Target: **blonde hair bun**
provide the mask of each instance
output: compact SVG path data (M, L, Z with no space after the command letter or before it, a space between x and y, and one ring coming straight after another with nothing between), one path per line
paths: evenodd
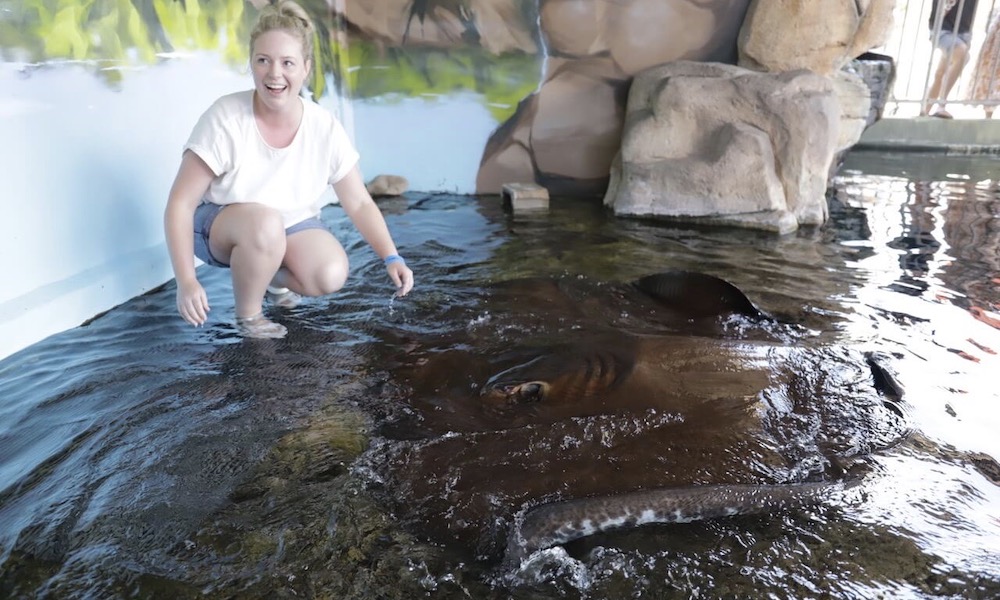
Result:
M259 36L270 31L279 30L285 31L297 37L302 43L304 59L309 61L313 60L313 38L315 29L309 14L297 3L292 0L281 0L275 4L269 4L262 8L250 35L250 51L252 55L255 42Z

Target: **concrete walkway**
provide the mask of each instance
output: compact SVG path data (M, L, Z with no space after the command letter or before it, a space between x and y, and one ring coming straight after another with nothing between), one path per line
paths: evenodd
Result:
M972 154L992 154L1000 157L1000 120L970 119L944 119L932 117L915 117L913 118L883 118L868 128L854 147L855 150L866 150L924 152L967 155Z

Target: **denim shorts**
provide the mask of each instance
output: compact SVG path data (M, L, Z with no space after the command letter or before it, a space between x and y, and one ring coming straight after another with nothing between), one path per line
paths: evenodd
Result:
M194 214L194 255L210 266L229 268L229 265L217 259L211 254L209 240L210 230L215 219L226 206L205 202L198 206ZM294 224L285 229L286 236L308 229L323 229L329 231L328 227L317 217L312 217Z
M959 41L963 42L967 48L971 46L972 32L957 33L951 30L943 30L939 32L936 44L937 47L943 50L950 50L957 46Z

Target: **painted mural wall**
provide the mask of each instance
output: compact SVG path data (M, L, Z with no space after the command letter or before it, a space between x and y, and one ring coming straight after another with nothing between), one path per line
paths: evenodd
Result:
M4 181L0 195L6 218L0 221L0 257L5 283L0 288L0 358L164 283L172 276L162 234L162 212L183 144L199 115L217 96L249 87L247 36L261 0L0 0L0 160ZM312 98L342 119L361 153L361 169L367 178L384 173L407 176L414 191L493 194L507 181L538 181L557 194L598 194L603 192L620 134L629 80L642 68L677 59L735 62L737 34L750 0L302 0L318 26L316 63L309 87Z

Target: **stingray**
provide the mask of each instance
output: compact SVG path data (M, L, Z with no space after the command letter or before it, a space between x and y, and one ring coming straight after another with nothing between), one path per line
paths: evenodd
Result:
M621 284L529 279L506 282L488 289L482 302L495 317L486 332L455 331L452 335L424 341L392 368L408 418L382 427L382 438L366 456L366 466L380 477L399 514L427 538L473 549L478 557L514 565L537 550L612 529L775 511L798 504L820 501L850 486L868 456L897 442L908 433L901 389L884 357L847 348L801 348L787 332L772 334L779 323L729 282L703 273L671 270Z

